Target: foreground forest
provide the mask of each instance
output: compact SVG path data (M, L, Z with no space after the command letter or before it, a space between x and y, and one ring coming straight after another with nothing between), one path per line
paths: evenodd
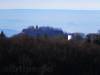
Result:
M68 39L62 38L54 38L40 37L34 38L26 36L21 36L17 37L7 38L3 36L4 37L0 37L0 73L5 72L11 72L22 73L22 75L58 75L99 75L100 73L100 45L98 44L91 43L87 42L78 43L74 41L75 42L66 40Z

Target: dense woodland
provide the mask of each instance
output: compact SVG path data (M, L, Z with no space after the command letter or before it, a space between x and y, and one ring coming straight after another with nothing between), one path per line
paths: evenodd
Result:
M79 42L71 40L69 41L65 38L59 37L61 38L57 38L41 37L34 37L36 38L25 36L24 34L23 36L7 38L3 33L1 33L0 40L0 73L5 72L11 72L22 73L22 75L58 75L99 75L100 73L100 45L99 41L100 39L95 39L94 43L90 43L88 38L87 40L83 42Z

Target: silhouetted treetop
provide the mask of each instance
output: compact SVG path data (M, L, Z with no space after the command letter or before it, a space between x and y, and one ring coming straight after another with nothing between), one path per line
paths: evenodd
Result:
M6 36L3 31L1 31L0 36L0 38L5 38Z

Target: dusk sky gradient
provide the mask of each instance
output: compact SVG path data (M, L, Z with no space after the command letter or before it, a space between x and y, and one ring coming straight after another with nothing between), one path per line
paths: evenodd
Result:
M11 29L12 31L19 32L24 28L27 28L29 26L37 26L35 25L44 26L49 26L57 28L60 28L67 32L78 32L89 33L98 32L96 31L100 29L100 0L83 0L85 1L79 0L0 0L0 30L6 29L10 30Z

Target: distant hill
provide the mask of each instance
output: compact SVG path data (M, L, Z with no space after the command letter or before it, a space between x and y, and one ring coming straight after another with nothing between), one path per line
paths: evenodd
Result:
M36 26L36 27L31 26L27 28L22 30L22 32L18 35L25 35L33 37L43 36L52 37L65 36L65 33L60 29L49 27L40 27Z

